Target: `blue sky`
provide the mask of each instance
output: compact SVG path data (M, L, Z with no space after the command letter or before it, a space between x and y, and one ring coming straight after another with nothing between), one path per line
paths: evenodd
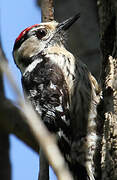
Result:
M20 80L21 76L19 71L16 67L13 60L12 53L13 45L16 38L22 30L31 25L35 24L40 23L41 19L40 10L36 5L36 0L19 0L21 1L15 0L1 0L0 5L1 3L1 20L0 18L1 24L0 23L1 33L1 37L4 51L9 61L10 68L13 73L17 83L22 93L21 82ZM23 179L33 180L37 179L38 173L38 157L35 152L34 152L25 145L14 136L12 134L10 137L10 144L11 146L10 155L12 167L12 180L25 180ZM5 84L6 96L14 101L15 101L15 97L6 78L5 79ZM51 170L51 179L54 180L56 179Z

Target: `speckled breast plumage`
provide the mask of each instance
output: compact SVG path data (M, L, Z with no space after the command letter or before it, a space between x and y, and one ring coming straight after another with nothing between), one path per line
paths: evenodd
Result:
M56 134L57 136L58 142L61 152L63 152L65 157L69 157L68 156L70 152L70 123L69 102L69 95L66 82L64 78L63 74L61 70L57 65L50 62L48 58L45 58L45 59L41 61L40 60L30 73L28 70L23 74L22 80L23 88L26 94L26 98L31 101L32 104L36 112L41 115L41 117L43 121L47 127L49 131Z

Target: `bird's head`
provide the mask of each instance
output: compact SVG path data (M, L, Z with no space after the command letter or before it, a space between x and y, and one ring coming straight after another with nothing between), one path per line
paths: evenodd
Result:
M54 21L44 23L36 24L27 28L20 33L15 42L13 50L13 56L16 64L20 69L21 71L23 70L21 68L25 68L32 62L32 58L34 62L34 59L36 58L33 58L39 54L43 53L44 50L50 46L53 46L57 44L60 45L62 45L62 37L65 31L78 19L80 15L78 14L68 19L61 23Z

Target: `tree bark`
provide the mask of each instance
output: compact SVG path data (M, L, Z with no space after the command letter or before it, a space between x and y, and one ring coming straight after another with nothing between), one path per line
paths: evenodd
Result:
M54 11L53 0L40 0L36 2L41 6L42 16L42 22L47 22L55 20L54 19Z
M101 82L102 86L103 96L103 100L102 115L104 123L103 129L102 148L101 160L102 176L102 180L113 180L117 179L117 166L116 168L117 160L117 130L116 132L117 124L117 96L116 87L115 89L116 82L115 78L117 74L116 70L117 64L116 53L117 55L116 42L116 38L117 30L116 26L117 12L116 14L117 7L115 1L107 0L101 0L97 2L99 3L98 4L100 23L100 27L101 45L101 49L103 57L102 66Z

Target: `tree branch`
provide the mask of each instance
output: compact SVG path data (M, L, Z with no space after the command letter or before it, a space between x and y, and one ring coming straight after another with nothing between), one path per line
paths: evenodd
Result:
M114 90L113 92L114 69L113 58L110 56L108 59L108 64L105 68L106 72L105 84L104 95L104 102L105 106L104 107L104 113L105 119L104 126L103 131L104 129L104 133L102 141L102 157L101 161L102 171L102 179L105 180L105 179L110 180L112 177L113 169L114 163L113 165L112 154L113 152L112 147L113 146L112 143L113 140L112 136L113 132L112 128L113 130L114 110L113 97L114 93L113 95Z
M42 179L47 180L49 180L49 165L45 155L42 149L40 147L39 153L40 157L39 161L40 159L40 164L39 162L40 166L40 170L39 173L38 180L44 180Z
M108 62L108 66L105 68L108 68L106 72L107 74L105 82L105 88L106 86L104 93L104 99L106 106L105 116L104 129L104 135L102 141L102 162L101 160L102 166L102 180L110 180L117 179L117 166L116 168L117 160L117 92L115 88L115 79L117 75L117 69L116 71L117 65L117 60L113 59L112 56L109 56Z
M3 75L1 71L0 72L0 97L4 97L4 90L3 79ZM5 61L6 63L7 60L4 53L2 49L1 40L0 38L0 61Z
M48 22L54 20L54 11L53 0L41 0L40 5L41 3L42 17L42 22Z
M25 119L24 116L23 117L20 111L22 111L16 107L11 101L5 98L3 98L0 102L0 118L1 116L0 125L0 129L5 131L5 132L10 134L10 133L15 135L21 140L34 150L34 151L39 152L39 147L37 142L32 133L32 132L27 124L24 119Z
M114 50L114 46L116 43L116 15L114 9L115 8L113 2L109 0L108 1L104 0L100 0L99 13L101 27L100 31L101 35L101 49L103 57L102 72L101 79L103 94L103 102L102 117L104 117L103 121L104 121L103 131L102 148L101 160L102 172L102 180L110 180L117 179L117 170L116 166L117 162L117 134L116 130L117 126L117 95L114 85L115 87L115 75L117 75L116 70L116 60L111 56L109 55L116 54L117 54L117 49Z
M11 178L11 167L9 155L9 135L3 130L1 130L0 135L0 177L1 179L10 180ZM0 69L0 102L2 102L2 98L6 97L5 96L4 91L3 78L3 74ZM2 61L6 62L7 61L4 54L3 49L2 51L1 38L0 41L0 62ZM1 116L1 112L0 114L0 121L2 121L3 120Z
M0 179L3 180L10 180L11 178L11 167L9 155L9 136L6 132L2 131L0 131Z

